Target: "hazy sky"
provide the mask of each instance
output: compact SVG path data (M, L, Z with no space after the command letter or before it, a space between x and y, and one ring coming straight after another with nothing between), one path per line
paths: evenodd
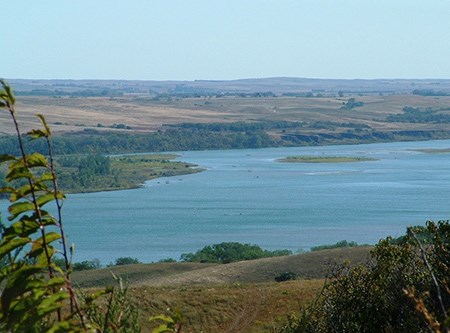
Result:
M1 2L2 16L0 38L0 77L11 78L136 79L157 80L232 79L282 76L320 78L450 78L450 0L210 0L16 0Z

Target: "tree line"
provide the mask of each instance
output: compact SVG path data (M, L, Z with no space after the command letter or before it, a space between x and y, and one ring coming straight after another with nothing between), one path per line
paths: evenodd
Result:
M450 123L450 114L439 112L445 111L449 111L449 108L438 109L428 108L423 109L414 107L404 107L402 114L389 115L386 120L390 122L397 122L420 123Z

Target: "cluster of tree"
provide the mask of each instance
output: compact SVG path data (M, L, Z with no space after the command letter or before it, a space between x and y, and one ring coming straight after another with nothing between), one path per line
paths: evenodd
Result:
M65 189L73 189L91 185L100 181L100 176L106 176L111 174L111 159L107 156L96 154L92 154L84 157L76 156L67 156L57 159L57 164L63 168L58 168L59 185Z
M265 250L256 245L244 244L236 242L223 242L223 243L206 246L200 250L199 250L194 253L186 253L182 254L180 260L184 262L218 263L224 264L233 262L279 256L291 255L293 253L288 250L275 250L273 251Z
M109 157L101 155L91 155L81 159L78 164L78 168L79 174L100 175L109 175L111 167L111 162Z
M111 263L107 266L119 266L135 264L140 264L143 263L138 260L138 259L130 257L119 257L113 262L115 263Z
M349 110L353 109L357 107L360 107L364 105L364 102L360 101L356 101L356 99L355 98L351 98L345 103L344 101L343 106L339 109L345 110Z
M250 98L277 97L274 93L269 91L263 92L231 92L219 93L215 90L194 88L195 87L178 87L165 93L157 93L152 99L152 101L156 101L165 100L170 101L174 98L209 98L213 97L218 98L235 97L246 98Z
M282 96L285 97L302 97L311 98L316 97L321 98L319 97L324 97L324 94L322 93L318 93L314 94L314 92L288 92L286 93L282 93ZM329 94L328 95L329 97Z
M353 241L347 242L349 241L343 240L333 244L322 245L311 247L311 251L317 251L329 249L342 248L354 247L361 246L365 246L363 245L358 245L358 243Z
M102 88L104 89L88 89L72 91L60 90L56 89L52 90L48 89L35 89L28 91L17 91L15 95L22 96L40 96L71 97L104 97L123 96L124 92L120 91Z
M318 129L326 129L333 130L338 127L341 127L355 129L370 129L371 127L365 124L355 123L349 122L341 123L329 121L317 121L312 123L308 126L311 128Z
M265 132L261 130L238 132L233 132L229 131L219 132L207 130L201 130L177 128L178 129L169 129L147 134L101 132L93 130L85 131L73 135L69 135L54 137L53 141L55 145L55 153L59 155L70 154L78 154L101 153L111 154L133 152L149 152L195 150L220 149L257 148L275 146L279 144ZM14 154L18 153L15 137L2 137L0 140L0 145L5 153ZM27 144L32 151L45 152L45 145L40 141L32 141Z
M449 332L450 325L450 221L430 222L423 229L408 228L408 234L400 239L394 240L390 237L380 241L372 252L372 259L370 263L354 267L344 266L336 268L318 299L303 311L300 316L290 316L286 323L277 329L277 333L313 332Z
M364 142L444 138L448 138L450 133L443 131L407 131L385 132L370 131L368 125L353 123L340 123L319 121L308 124L299 122L279 121L264 121L251 123L238 122L234 123L184 124L169 126L156 132L144 134L100 131L93 129L85 129L81 132L52 137L56 155L83 154L115 154L137 152L152 152L194 150L255 148L285 146L347 143L360 143ZM427 110L423 111L413 108L407 108L405 114L388 116L387 121L409 121L422 122L429 121L450 122L450 116L442 113L435 113L439 110ZM0 144L3 152L7 154L18 155L17 139L12 136L0 137ZM24 137L24 141L30 150L46 154L46 147L44 142L40 140L29 141ZM333 133L318 133L314 134L299 132L307 128L334 130L339 127L349 127L352 131ZM271 130L281 132L281 136L277 137L268 134ZM119 124L120 128L127 125Z
M71 265L73 270L76 271L80 271L98 269L102 267L100 261L97 259L94 259L90 260L85 260L80 262L76 262ZM65 262L64 258L53 258L53 263L62 269L65 267Z
M81 271L99 269L105 267L101 264L100 260L95 258L91 260L84 260L80 262L75 262L71 264L73 271ZM139 264L143 263L136 258L130 257L118 257L114 262L110 262L106 267L119 266L135 264ZM65 265L65 260L62 258L53 258L53 263L59 267L63 269Z
M265 91L267 92L251 92L253 93L247 92L229 92L225 93L215 94L215 97L219 98L224 97L230 97L253 98L272 97L277 97L275 96L277 95L270 91Z
M397 114L388 116L385 120L392 122L398 122L421 123L450 123L450 114L440 113L438 112L442 111L446 111L450 110L449 108L441 109L435 109L429 108L423 109L411 107L403 107L403 114Z
M438 91L430 89L416 89L412 91L413 95L428 96L450 96L450 93L446 91L441 91L443 90Z
M303 127L303 123L299 122L281 121L261 121L259 122L251 122L217 123L184 123L177 125L173 125L173 127L188 129L192 129L208 131L219 132L224 132L228 131L235 132L244 132L265 130L280 129L286 129L299 128Z

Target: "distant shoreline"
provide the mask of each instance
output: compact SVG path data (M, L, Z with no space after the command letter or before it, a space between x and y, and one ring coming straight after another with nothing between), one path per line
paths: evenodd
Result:
M362 157L335 156L322 156L304 155L299 156L290 156L277 160L278 162L285 163L347 163L358 162L373 161L377 161L377 159Z

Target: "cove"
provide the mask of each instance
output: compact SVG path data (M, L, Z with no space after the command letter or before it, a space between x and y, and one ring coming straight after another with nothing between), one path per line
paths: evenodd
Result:
M266 249L308 250L312 246L334 243L343 240L374 244L382 237L402 235L408 225L424 224L428 220L449 219L450 185L450 153L434 154L416 151L416 149L445 149L450 147L450 139L437 141L384 143L375 144L215 151L177 152L180 160L197 164L207 170L202 173L151 180L140 189L69 195L63 209L65 230L70 243L75 243L74 261L97 258L105 265L118 257L129 256L148 262L170 257L178 260L181 253L195 251L206 245L227 241L256 244ZM281 163L275 160L294 155L338 156L368 157L376 160L351 163L321 163L317 164ZM6 209L8 202L2 199L0 206L4 223L7 216Z

